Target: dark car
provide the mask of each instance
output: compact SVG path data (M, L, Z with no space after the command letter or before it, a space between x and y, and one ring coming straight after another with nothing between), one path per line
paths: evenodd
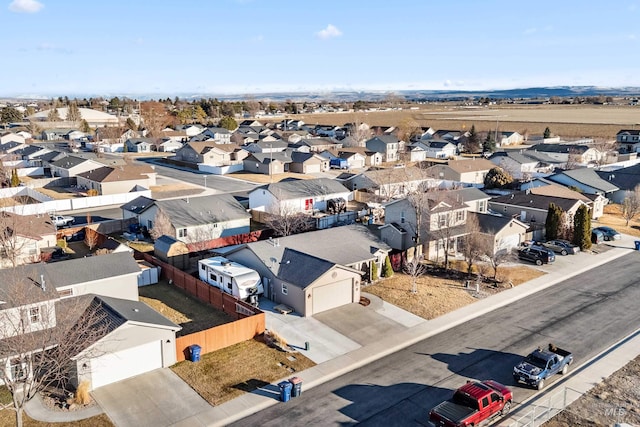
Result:
M614 240L620 240L621 238L621 234L619 233L614 229L610 227L605 226L601 226L593 229L599 231L603 234L604 238L605 241Z
M566 240L560 239L551 240L546 242L541 245L544 247L562 255L575 254L579 252L580 248L576 245Z
M57 247L45 248L42 249L41 254L43 261L51 263L52 262L62 261L67 260L71 258L70 254L66 253L63 248L55 246Z
M545 248L532 246L527 246L529 247L524 247L518 250L518 257L519 259L535 263L537 265L547 264L555 261L555 256L553 252Z
M85 231L86 230L82 229L78 231L77 231L72 234L68 236L65 236L65 240L68 242L84 241L85 239Z

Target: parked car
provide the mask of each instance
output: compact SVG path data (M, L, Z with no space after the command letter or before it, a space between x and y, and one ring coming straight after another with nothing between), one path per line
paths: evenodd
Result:
M516 383L523 383L541 390L545 385L545 381L554 375L560 373L564 375L568 372L569 366L573 361L573 356L569 351L561 349L550 343L547 350L539 348L530 353L527 357L516 365L513 370L513 376Z
M452 398L434 407L429 413L429 421L431 425L452 427L473 426L481 425L497 417L501 417L509 413L513 398L512 391L507 387L493 380L488 380L480 382L469 381L455 392Z
M576 245L566 240L560 239L551 240L546 242L541 245L548 249L549 249L564 256L568 254L575 254L579 252L580 248Z
M522 248L518 250L518 257L519 259L535 263L537 265L547 264L555 261L555 257L554 252L542 247L531 246L527 246Z
M602 232L605 241L616 240L620 240L621 238L621 234L619 233L614 229L610 227L605 226L601 226L593 229Z
M599 244L605 241L604 235L601 230L593 229L591 235L591 242L594 244Z
M63 227L68 226L74 223L75 219L74 217L68 216L56 215L52 215L50 216L51 220L56 227Z

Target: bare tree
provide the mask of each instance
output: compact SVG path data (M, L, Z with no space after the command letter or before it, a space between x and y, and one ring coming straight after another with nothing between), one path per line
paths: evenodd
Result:
M422 262L423 258L421 254L420 256L414 256L411 260L404 263L403 268L403 272L408 275L411 279L412 288L411 289L411 293L416 294L417 292L417 281L418 277L424 273L426 269L425 265Z
M16 426L21 427L23 423L23 415L25 404L38 393L50 387L64 387L69 382L74 371L72 359L105 335L113 325L106 311L101 310L101 304L97 298L89 296L74 297L60 300L55 287L47 285L45 276L37 266L25 266L15 270L3 270L3 279L0 288L0 298L4 303L0 311L0 356L8 368L0 369L0 379L13 397L11 403L4 404L0 408L14 410L16 417Z
M480 224L476 215L467 213L467 216L465 226L465 235L462 240L462 245L461 251L467 264L467 275L470 277L475 263L480 260L483 255L483 245L484 239L481 233Z
M512 258L511 250L505 246L505 242L501 239L497 243L496 247L487 240L485 240L484 251L483 249L484 255L491 265L493 269L493 280L497 281L498 267Z
M277 236L286 236L312 230L314 227L313 218L306 214L298 212L288 207L280 207L277 214L265 214L267 215L265 224L272 229Z
M170 121L170 116L164 104L160 102L152 101L149 101L141 103L141 115L149 136L158 137L162 136L161 131Z
M98 243L99 239L99 235L97 231L94 230L89 227L85 227L85 236L84 243L86 244L90 251L92 251Z
M628 227L630 222L640 211L640 185L636 185L633 191L628 191L625 193L625 197L622 204L622 215L626 222L626 226Z
M578 149L574 148L570 148L568 154L567 163L566 161L565 168L566 170L570 170L579 168L582 163L582 154Z
M16 214L9 212L2 211L0 214L0 251L3 258L9 261L13 268L24 262L25 253L28 249L30 241L26 234L29 230L30 221L29 217ZM53 224L51 224L52 233L54 229ZM37 218L32 219L37 221Z
M175 237L175 230L171 223L170 218L162 210L158 209L153 223L153 227L150 231L150 234L153 239L156 240L163 235Z

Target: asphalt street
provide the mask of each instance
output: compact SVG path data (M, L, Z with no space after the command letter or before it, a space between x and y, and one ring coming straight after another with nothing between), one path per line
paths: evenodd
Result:
M495 379L513 387L516 405L537 392L514 383L511 374L513 367L520 358L538 346L545 346L550 342L573 352L577 364L594 356L637 329L640 324L639 296L640 253L633 252L627 255L444 332L307 391L287 403L278 404L232 424L236 426L329 425L400 426L425 425L429 409L447 398L468 379ZM558 375L547 388L558 380Z

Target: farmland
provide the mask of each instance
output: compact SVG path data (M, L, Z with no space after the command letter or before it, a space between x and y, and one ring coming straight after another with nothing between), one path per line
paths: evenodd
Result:
M343 125L348 122L363 122L373 126L397 126L412 121L421 126L437 129L459 130L470 129L474 124L477 132L495 131L497 126L499 131L512 131L531 135L542 134L547 126L552 133L568 140L586 137L608 140L614 140L617 132L622 129L640 128L640 107L615 105L496 105L485 107L472 107L456 105L435 104L431 105L420 105L418 110L405 109L401 110L291 115L287 118L296 118L310 124L324 124Z

